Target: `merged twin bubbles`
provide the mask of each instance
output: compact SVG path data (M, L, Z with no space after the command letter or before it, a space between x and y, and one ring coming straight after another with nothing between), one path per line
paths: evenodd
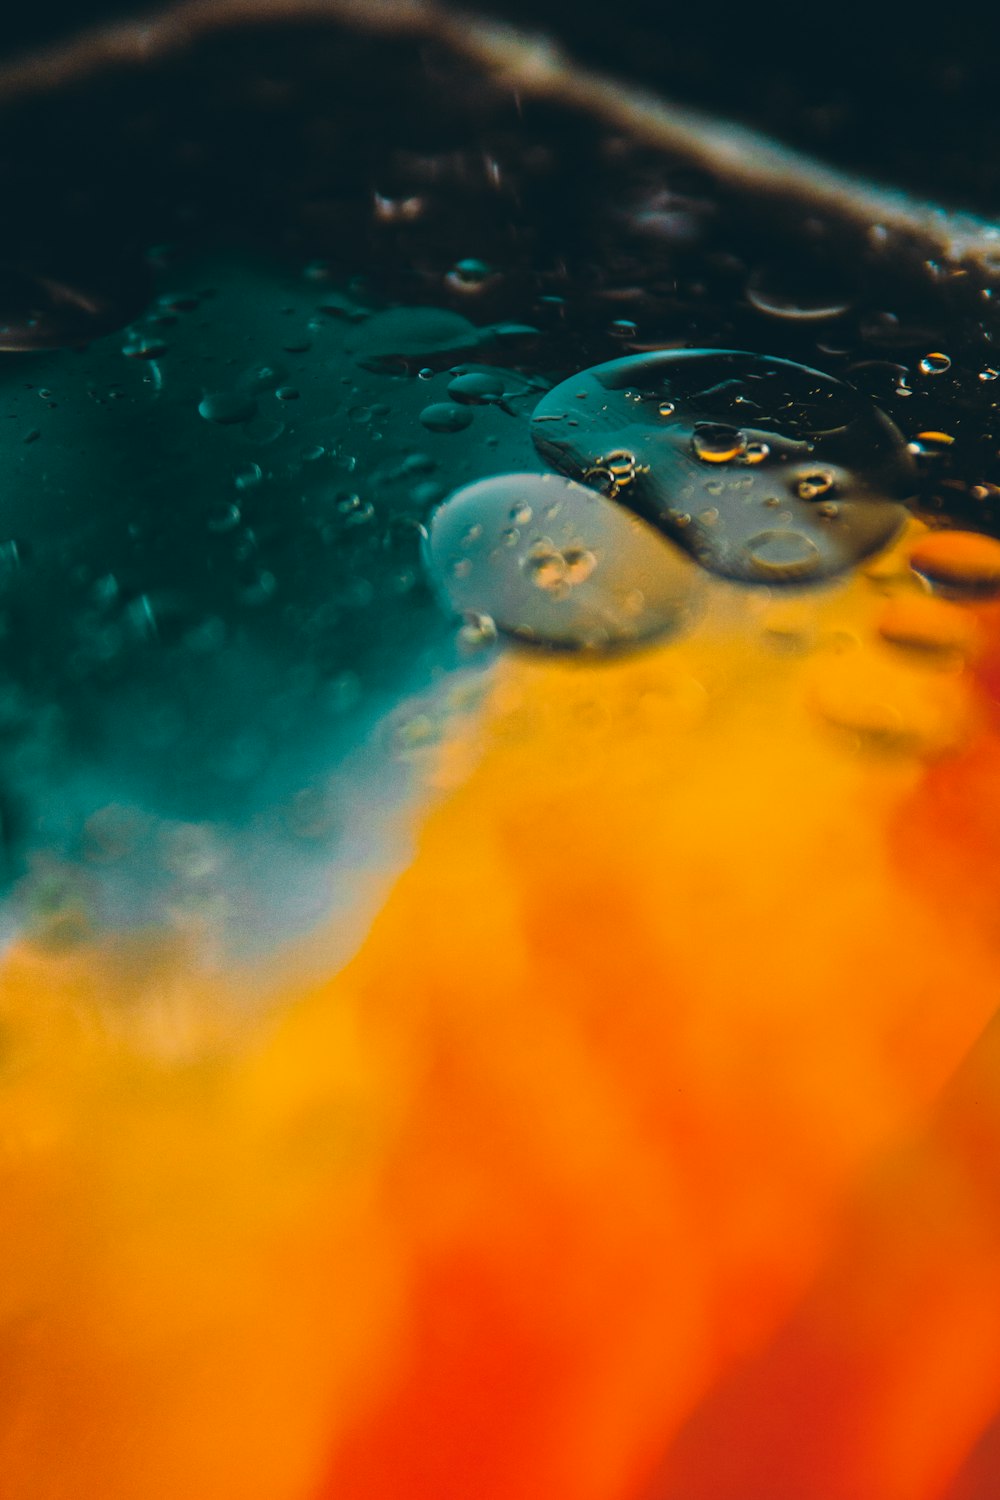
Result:
M432 519L426 553L434 579L456 613L490 616L499 630L541 645L581 649L619 646L672 632L688 619L699 592L700 569L745 584L810 585L832 578L888 544L900 529L917 474L897 427L862 395L826 374L784 360L735 351L663 351L615 360L576 374L550 390L535 408L530 427L539 454L565 477L509 474L468 486L453 494Z

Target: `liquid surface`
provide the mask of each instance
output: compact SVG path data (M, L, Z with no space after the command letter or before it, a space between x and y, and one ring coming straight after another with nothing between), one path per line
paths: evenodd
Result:
M842 227L745 200L586 117L522 98L447 54L396 39L282 30L227 39L9 117L0 444L5 476L0 566L6 946L0 978L0 1489L21 1500L635 1500L994 1500L1000 1469L997 942L1000 448L992 287L913 260L889 235L844 241ZM122 293L98 304L94 254Z

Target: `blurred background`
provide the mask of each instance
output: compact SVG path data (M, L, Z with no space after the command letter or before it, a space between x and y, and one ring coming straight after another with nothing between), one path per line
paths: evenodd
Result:
M958 205L993 213L1000 199L1000 116L995 103L1000 20L991 8L968 2L942 8L938 18L920 23L913 8L894 4L801 6L774 3L706 8L654 0L619 0L613 5L573 0L482 0L461 8L506 19L524 30L549 33L585 64L747 122L838 163ZM37 0L37 4L6 7L0 27L0 55L9 61L26 50L67 37L82 28L124 18L138 18L156 8L144 0Z

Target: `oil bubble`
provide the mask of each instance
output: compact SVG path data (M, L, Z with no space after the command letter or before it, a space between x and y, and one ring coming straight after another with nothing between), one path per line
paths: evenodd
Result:
M936 591L952 597L965 598L985 598L1000 595L1000 542L979 533L956 531L938 531L921 538L909 551L909 566Z
M241 518L240 508L235 503L223 503L210 509L206 517L206 525L213 534L223 534L233 530L239 525Z
M420 420L424 427L431 431L439 433L454 433L467 428L473 420L471 411L465 406L446 402L432 404L421 411Z
M692 450L701 461L711 463L728 463L742 455L746 447L746 437L741 431L724 425L711 423L696 423L691 442Z
M584 473L583 477L586 481L595 483L611 498L616 497L622 489L634 482L638 467L635 455L627 449L614 449L600 457L594 467Z
M445 282L452 290L465 294L477 294L495 274L491 266L482 260L468 257L456 263L445 277Z
M257 408L256 400L246 393L238 391L223 391L208 394L200 401L198 409L201 416L207 420L219 424L226 425L246 422L255 415Z
M816 663L806 694L811 706L821 720L859 750L882 755L930 758L957 748L966 736L969 721L967 697L963 682L950 674L927 672L925 668L869 647Z
M543 392L549 388L549 382L537 375L528 375L519 371L492 365L462 364L450 368L452 378L448 387L449 398L470 404L497 404L510 415L518 415L534 406Z
M834 475L828 470L810 470L799 475L795 481L795 489L798 496L804 500L815 500L828 494L834 486Z
M469 485L455 492L433 516L424 552L429 572L440 595L454 613L473 620L488 618L499 632L536 646L572 651L612 651L676 633L691 621L703 587L698 570L668 540L631 513L588 488L560 476L525 473L495 476ZM527 518L515 527L510 524L514 515Z
M934 376L946 373L951 367L951 360L949 356L943 353L935 351L924 355L919 362L919 371L925 375Z
M447 390L452 400L466 404L492 404L497 402L503 397L505 390L505 380L502 372L490 370L483 370L457 374L449 383Z
M766 263L753 270L746 284L746 300L758 311L769 316L799 322L818 322L833 319L845 313L850 306L851 298L822 268L804 268L799 264Z
M260 465L252 462L239 466L234 475L234 483L237 489L244 490L253 488L260 483L263 477L263 472Z
M358 327L348 340L347 347L364 366L378 371L400 366L430 367L435 357L446 358L473 348L481 341L480 331L467 319L457 313L427 307L390 309L376 314Z
M816 582L842 572L891 542L907 515L900 501L914 492L917 471L900 432L867 398L831 376L785 360L735 351L669 350L613 361L572 376L541 397L530 426L538 452L556 469L602 490L663 530L709 570L740 581L778 583ZM762 507L776 513L762 529ZM711 522L707 521L704 494L711 494Z
M877 630L881 637L892 645L924 656L970 654L976 646L978 634L974 615L960 605L937 597L919 594L905 594L887 601L877 620Z
M821 558L819 548L811 538L803 533L789 529L775 529L761 532L749 539L746 550L749 561L760 577L775 581L788 581L809 578L821 568Z

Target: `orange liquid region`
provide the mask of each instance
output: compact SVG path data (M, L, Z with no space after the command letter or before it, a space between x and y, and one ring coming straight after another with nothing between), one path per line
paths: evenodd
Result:
M733 1500L734 1495L855 1500L985 1500L1000 1481L990 1423L1000 1404L1000 1225L994 1183L1000 931L990 894L1000 847L996 702L1000 629L994 606L936 604L906 566L906 542L862 577L788 602L721 588L705 626L681 642L597 666L522 655L502 661L483 707L433 752L437 798L415 853L350 964L320 983L306 982L292 956L274 968L268 1007L247 1012L240 973L201 978L190 956L150 942L55 951L25 944L7 960L1 995L7 1064L0 1102L3 1201L0 1469L15 1500L202 1500Z

